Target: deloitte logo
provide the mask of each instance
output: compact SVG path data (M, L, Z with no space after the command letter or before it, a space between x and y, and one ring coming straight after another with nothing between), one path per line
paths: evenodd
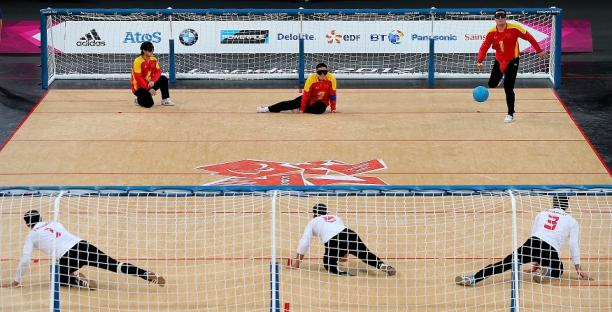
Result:
M179 40L183 45L187 46L191 46L195 44L198 40L198 34L195 30L191 29L185 29L180 33L179 38Z
M105 41L102 40L95 29L91 29L90 32L89 32L85 34L76 42L76 46L90 47L101 46L105 46Z
M388 40L393 44L400 44L404 36L404 33L399 30L392 30L388 35Z

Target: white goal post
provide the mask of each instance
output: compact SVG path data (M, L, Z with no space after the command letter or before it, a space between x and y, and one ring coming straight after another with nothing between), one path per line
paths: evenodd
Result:
M140 53L139 46L144 40L153 42L162 67L172 81L179 79L298 79L301 84L317 63L325 62L339 79L426 79L433 84L434 79L487 77L494 57L492 48L486 60L486 69L480 70L475 67L476 55L487 31L494 26L493 8L457 9L346 9L336 10L302 9L45 9L40 12L41 32L41 76L43 89L56 79L129 79L132 60ZM527 29L548 53L545 58L536 58L528 42L520 40L521 62L518 78L548 78L556 88L560 86L561 9L512 8L508 10L508 21Z
M612 186L466 186L444 187L395 186L373 187L181 187L39 188L0 188L0 299L0 310L15 311L310 311L464 311L550 310L555 311L609 311L612 307ZM541 284L533 282L529 263L487 278L471 288L455 285L455 276L473 273L508 256L529 238L534 218L541 211L551 209L560 196L567 199L567 212L579 223L581 267L592 280L580 280L574 269L567 245L558 252L565 269L561 277ZM77 271L97 285L95 290L59 286L56 268L66 260L52 261L50 256L35 250L20 287L8 287L14 279L29 229L24 222L24 212L37 209L44 222L57 221L72 233L122 263L128 263L164 277L165 285L160 287L132 274L88 266ZM337 218L358 235L369 250L383 262L398 271L393 276L376 264L367 265L354 252L338 263L338 269L353 276L338 276L327 271L325 264L326 245L314 236L299 269L288 267L289 259L294 259L307 225L313 218L313 205L327 205L326 220Z

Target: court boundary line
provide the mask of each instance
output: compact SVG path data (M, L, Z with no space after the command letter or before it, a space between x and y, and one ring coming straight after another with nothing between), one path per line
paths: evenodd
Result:
M562 106L574 124L597 157L610 177L612 177L612 170L608 166L604 159L599 153L591 141L577 121L565 103L556 91L557 90L553 90L554 95L555 95Z
M343 140L335 139L326 140L326 139L243 139L213 140L164 140L142 139L130 140L132 139L15 139L14 142L119 142L142 143L203 143L248 142L585 142L581 139L460 139L456 140L452 139L401 139L397 140L393 139L368 139L364 140L352 139Z
M29 118L39 106L43 101L49 92L48 90L44 92L44 93L38 100L36 104L34 106L26 115L11 134L0 147L0 153L2 152L5 147L13 138Z

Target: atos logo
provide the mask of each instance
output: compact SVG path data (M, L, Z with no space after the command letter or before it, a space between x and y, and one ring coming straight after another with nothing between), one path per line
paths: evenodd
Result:
M343 35L336 32L336 30L332 30L326 35L327 43L330 44L339 44L343 42L343 41L348 42L355 42L360 40L360 35L350 34Z
M386 41L393 44L400 44L405 36L403 32L399 30L393 30L387 34L371 34L370 37L370 41L375 42L381 42Z
M123 43L142 43L148 41L152 42L153 43L157 43L161 42L162 38L162 36L161 32L146 33L134 32L126 32L124 38Z

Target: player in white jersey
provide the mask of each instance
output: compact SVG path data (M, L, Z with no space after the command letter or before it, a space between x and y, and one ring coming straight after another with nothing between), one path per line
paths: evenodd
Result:
M55 222L42 222L39 211L31 210L24 215L25 224L32 229L27 237L23 250L23 255L20 261L14 281L10 286L17 287L21 285L22 277L27 271L34 248L38 249L51 257L55 246L55 254L59 268L59 283L63 286L76 286L90 289L94 289L98 286L94 280L88 280L83 274L76 272L85 265L92 266L110 271L139 277L147 281L161 286L165 286L165 278L154 273L146 271L134 265L127 263L121 263L101 251L94 245L82 240L65 229L61 223Z
M338 261L349 254L354 255L365 263L387 273L387 275L392 276L396 274L396 269L386 264L368 249L357 233L346 227L338 216L327 214L327 208L325 204L316 204L313 208L314 218L310 221L305 230L298 246L296 258L291 261L292 267L299 268L300 264L309 248L312 237L314 235L318 236L325 246L325 252L323 260L324 268L331 273L342 275L349 275L348 272L338 270Z
M534 263L534 269L530 271L533 275L533 280L539 284L550 278L560 278L564 271L563 264L559 257L559 253L565 241L569 239L571 259L580 279L590 279L588 273L582 271L580 265L579 226L576 220L566 212L568 205L568 197L556 195L553 198L553 208L542 211L537 215L532 226L532 235L516 252L519 264ZM479 271L474 275L461 275L454 278L457 285L472 286L490 276L510 270L512 266L512 253L500 261L490 265Z

